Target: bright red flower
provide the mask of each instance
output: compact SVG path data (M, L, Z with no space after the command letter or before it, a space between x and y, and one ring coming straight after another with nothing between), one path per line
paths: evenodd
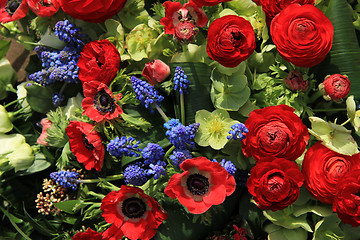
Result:
M181 3L177 2L167 1L162 4L165 8L165 17L161 18L160 22L164 27L165 33L175 35L175 28L180 22L187 21L191 22L194 25L200 27L205 27L208 21L208 19L203 9L199 8L195 3L191 2L185 3L182 8Z
M59 0L62 9L66 13L75 18L90 22L98 23L103 22L116 14L125 6L126 0Z
M234 15L227 15L220 18L218 18L210 24L208 31L207 42L207 52L210 58L218 62L222 65L226 67L235 67L248 58L254 51L256 47L255 38L255 34L250 22L241 17Z
M108 85L115 77L117 73L120 68L120 61L121 63L120 55L118 51L114 45L108 40L104 39L105 40L100 40L92 41L86 44L83 49L80 57L77 64L79 68L79 78L83 83L93 81L100 81Z
M38 138L37 140L37 144L47 146L49 145L47 141L46 142L47 134L47 129L51 127L52 123L48 118L43 118L40 123L42 126L42 132Z
M246 133L246 137L242 142L242 148L243 152L246 157L253 157L256 161L267 156L283 158L294 161L304 152L309 139L308 129L302 122L302 120L294 113L294 109L286 105L279 105L275 106L271 106L255 110L250 113L248 118L245 123L245 125L248 129L249 133Z
M71 121L66 129L66 132L69 138L70 148L72 152L76 157L78 162L83 163L87 170L95 169L100 172L103 165L105 152L105 150L101 136L98 132L94 130L95 126L91 124L83 122L75 121Z
M92 120L97 122L101 122L107 120L111 120L120 116L123 112L119 105L116 104L113 94L106 84L95 81L92 81L83 83L83 90L85 98L83 99L82 104L83 110L83 114L85 114Z
M296 163L283 158L266 157L262 159L251 169L250 176L247 182L248 191L252 195L259 208L264 209L271 209L272 211L281 210L287 207L296 201L300 193L300 188L303 184L304 178L299 168Z
M330 50L332 46L334 30L331 21L315 6L308 4L302 6L299 4L291 4L274 17L271 23L270 30L272 39L278 51L283 58L297 66L302 67L312 67L323 61Z
M211 161L204 157L196 157L198 158L188 159L181 163L180 168L185 171L181 174L174 174L169 181L164 191L166 195L174 199L178 199L180 203L186 207L188 211L194 214L200 214L205 212L213 205L218 205L224 202L225 198L233 193L235 190L236 185L234 177L225 170L219 163Z
M28 5L30 8L37 16L42 17L49 17L56 13L59 10L60 6L58 0L27 0Z
M232 0L190 0L199 6L201 7L204 6L213 6L219 4L223 2L228 2Z
M329 100L340 100L346 97L350 91L351 83L347 76L339 74L334 74L329 76L323 81L323 82L320 87L320 89L323 89L325 95L324 97Z
M100 209L103 211L102 215L107 223L112 223L112 226L104 232L103 236L111 237L120 236L119 231L120 231L128 238L132 240L140 239L145 240L151 239L155 234L158 227L168 216L155 199L145 194L140 188L123 185L119 191L112 191L103 198Z
M25 17L28 11L28 5L26 0L0 0L0 22L3 23L11 22Z
M73 240L102 240L102 234L93 230L90 228L88 228L86 232L78 232L78 233L74 235Z
M302 169L305 179L305 185L309 192L318 200L327 204L332 204L336 193L336 185L344 176L348 172L354 169L360 169L360 153L352 156L343 155L331 150L319 142L318 142L310 147L305 154L302 164Z
M167 64L162 61L158 59L155 59L148 63L145 63L145 66L142 72L142 74L148 81L151 85L155 85L156 83L160 83L164 81L170 74L170 68Z
M360 226L360 169L354 170L347 173L339 182L336 188L336 193L335 198L333 204L333 211L337 212L339 218L345 223L351 224L354 228Z

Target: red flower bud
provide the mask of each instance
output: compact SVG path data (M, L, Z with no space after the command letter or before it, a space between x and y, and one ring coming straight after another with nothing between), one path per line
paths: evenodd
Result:
M345 98L348 94L350 90L351 84L347 76L339 74L334 74L332 75L327 77L322 84L319 85L320 90L324 92L324 98L327 100L337 100Z
M144 68L142 72L142 74L148 81L151 85L155 85L157 83L163 82L170 74L170 68L167 64L162 61L158 59L155 59L148 63L146 63Z
M294 70L289 73L288 77L284 79L284 82L285 84L290 90L295 91L306 91L308 88L308 81L303 79L301 72Z

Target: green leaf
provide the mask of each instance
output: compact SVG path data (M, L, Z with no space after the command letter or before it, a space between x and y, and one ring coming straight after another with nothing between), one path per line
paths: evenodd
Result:
M52 232L51 231L40 224L34 219L29 215L25 208L25 206L23 203L23 207L24 213L26 218L29 222L34 228L35 229L40 233L45 236L50 237L52 236Z
M112 42L114 43L120 54L123 54L124 52L124 34L125 36L124 30L120 22L117 21L113 19L109 19L105 21L105 24L107 31L105 36Z
M359 240L360 238L360 228L358 227L353 227L349 224L345 224L343 222L340 226L344 233L344 240Z
M152 127L151 123L150 123L143 118L139 117L133 117L130 115L123 113L121 116L123 120L135 126L140 128L145 132L146 132Z
M300 228L294 229L289 229L283 228L279 226L272 224L268 224L264 229L265 231L269 233L268 240L307 240L307 235L308 235L306 231Z
M2 59L7 53L10 46L11 42L10 40L0 40L0 59Z
M59 203L54 203L54 206L59 209L67 213L71 214L75 214L77 212L74 210L78 210L78 205L80 205L84 202L80 200L65 200L67 201L57 202Z
M33 85L25 87L27 91L27 100L29 104L34 111L42 113L46 113L50 110L54 109L54 105L52 103L52 93L50 89L39 85L33 84Z
M50 167L52 163L46 159L45 155L41 153L36 153L34 163L24 172L20 174L23 175L31 174L42 171Z
M339 228L339 224L341 221L337 216L335 213L330 216L325 218L320 221L315 225L315 229L313 237L313 240L324 240L339 239L344 235L343 231ZM349 238L345 238L346 240Z
M230 8L235 10L237 14L245 16L251 16L256 13L257 7L257 5L251 0L233 0L231 1L226 3L226 6L229 6Z

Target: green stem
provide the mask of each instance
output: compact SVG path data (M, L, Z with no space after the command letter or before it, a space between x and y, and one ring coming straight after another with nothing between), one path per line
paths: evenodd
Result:
M14 88L11 84L7 84L6 89L6 91L13 92L13 93L17 93L17 90L15 89Z
M97 183L105 181L103 180L108 181L113 181L121 179L123 179L123 174L119 174L117 175L109 176L105 178L91 179L81 179L77 181L80 183Z
M68 83L66 81L61 88L59 92L59 94L62 94L66 87Z
M167 160L170 165L174 165L173 164L169 159L170 154L175 150L175 146L173 146L170 148L169 149L165 154L164 159L168 159Z
M348 109L344 108L333 108L329 109L312 109L313 112L334 112L341 111L345 111Z
M27 97L22 97L24 98L17 99L9 103L4 106L6 108L12 105L13 104L14 104L26 98Z
M352 120L349 118L345 121L345 122L340 125L343 126Z
M319 97L323 96L323 92L319 91L318 91L314 93L309 99L308 103L312 103L315 102L315 99L316 101Z
M95 197L99 199L103 199L105 196L106 195L96 193L92 191L87 192L88 195Z
M184 94L180 93L180 103L181 117L181 121L184 126L185 124L185 109L184 98Z
M153 103L155 107L161 116L164 120L166 122L169 120L167 116L166 115L159 106L155 103Z

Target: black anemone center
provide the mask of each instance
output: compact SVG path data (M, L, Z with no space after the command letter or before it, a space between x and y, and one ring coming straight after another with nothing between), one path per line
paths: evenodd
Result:
M93 145L89 143L88 139L87 139L85 134L83 134L82 137L82 141L86 149L91 150L95 149L94 148L94 147Z
M21 4L22 0L8 0L6 4L5 9L11 16L14 14Z
M196 195L203 195L208 192L209 188L209 180L205 176L198 174L193 174L189 176L186 183L189 191L193 194Z
M122 205L122 211L124 215L130 218L138 218L142 216L145 212L146 210L146 206L144 202L140 199L135 197L132 197L125 200Z
M103 114L107 113L108 112L113 112L115 109L115 105L114 100L105 90L101 90L95 95L94 100L94 104L97 110Z
M51 5L48 0L41 0L40 2L40 6L41 5L45 7L47 7L51 6Z

